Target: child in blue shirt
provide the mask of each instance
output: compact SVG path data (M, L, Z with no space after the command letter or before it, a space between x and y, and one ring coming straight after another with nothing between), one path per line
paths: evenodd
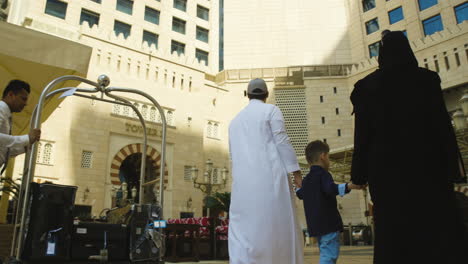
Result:
M362 186L355 185L351 183L339 184L335 184L331 175L328 170L330 165L329 156L329 146L324 142L317 140L308 144L305 151L306 158L310 166L310 171L303 180L301 188L296 191L298 197L303 200L305 213L309 235L317 238L320 251L320 264L335 264L338 258L340 245L339 240L340 234L343 230L343 225L341 217L337 208L337 195L343 196L351 191L351 189L362 189Z

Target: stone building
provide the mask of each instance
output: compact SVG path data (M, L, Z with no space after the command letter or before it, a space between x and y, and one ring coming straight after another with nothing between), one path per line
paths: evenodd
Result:
M349 96L355 82L377 68L378 43L382 29L405 30L421 66L436 71L440 74L448 108L452 112L459 108L458 101L468 82L468 2L461 0L440 1L434 0L327 0L250 1L170 0L47 0L23 1L13 0L3 9L7 22L77 42L93 48L87 75L93 81L102 73L111 77L111 86L141 89L156 98L164 108L169 123L166 168L165 217L178 218L182 212L191 212L198 216L202 214L203 193L194 187L189 173L194 165L203 173L206 159L212 160L215 168L215 182L222 182L220 171L224 168L230 169L227 134L229 122L248 101L244 94L248 81L255 77L265 78L271 91L269 101L279 106L285 116L287 130L298 156L302 156L305 145L313 139L326 140L332 148L336 181L346 181L353 141L353 120ZM112 189L120 186L126 170L138 161L142 131L131 109L79 98L66 98L44 124L35 180L78 186L77 204L93 205L93 214L97 215L103 209L112 206ZM148 154L153 173L158 175L161 125L157 114L149 103L135 96L127 96L144 114L149 126L150 140ZM345 223L370 224L363 212L367 210L369 198L359 191L338 201ZM22 157L18 157L13 178L21 177ZM224 190L229 191L229 176ZM304 173L308 165L303 164Z

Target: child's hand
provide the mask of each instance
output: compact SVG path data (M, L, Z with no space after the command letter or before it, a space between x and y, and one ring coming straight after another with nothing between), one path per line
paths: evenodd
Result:
M302 176L301 171L295 171L294 173L293 171L294 179L294 180L296 188L301 188L302 186Z

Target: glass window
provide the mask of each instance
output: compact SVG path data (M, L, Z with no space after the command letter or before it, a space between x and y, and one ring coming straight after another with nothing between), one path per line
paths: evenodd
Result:
M389 18L390 25L391 24L393 24L404 19L403 11L402 7L398 7L398 8L392 10L388 12Z
M56 0L47 0L46 4L45 13L65 20L67 8L67 3Z
M186 30L186 21L179 19L175 17L173 17L172 26L172 30L178 32L182 34L185 34Z
M145 20L154 24L159 24L160 12L160 11L146 6L145 9L145 13L144 18Z
M148 109L147 105L142 105L141 112L141 116L142 114L143 119L148 120L147 113L148 113Z
M121 22L116 20L114 24L114 31L117 37L118 36L122 33L124 37L125 38L126 38L130 35L131 29L131 25Z
M91 0L91 1L101 4L101 0Z
M380 42L376 42L368 46L369 50L369 54L370 58L375 57L377 57L379 54Z
M92 164L93 152L84 150L82 152L81 168L91 168L92 166Z
M150 111L150 115L149 119L150 121L154 121L155 123L156 119L156 109L155 107L151 107Z
M147 41L148 46L152 46L150 45L154 44L155 48L158 48L158 35L154 33L144 30L143 33L143 42Z
M209 9L201 6L199 5L197 5L197 17L208 21L209 19Z
M197 49L196 50L196 57L199 62L204 61L205 61L205 64L207 67L208 63L208 59L209 53L205 51Z
M192 180L191 176L192 174L191 169L192 171L192 166L184 166L184 180L186 181L190 181Z
M117 10L127 14L132 15L133 5L133 1L129 0L117 0L116 10L117 8Z
M366 29L367 34L370 34L379 30L379 27L378 18L375 18L365 23Z
M45 144L43 156L43 163L46 164L51 164L52 146L50 143L46 143L48 144Z
M376 7L375 0L363 0L362 3L364 12L365 12L372 9Z
M207 127L207 137L211 137L212 133L212 123L210 122L208 122Z
M173 5L174 8L181 10L185 12L187 7L187 0L174 0Z
M171 53L176 52L177 52L178 55L185 54L185 44L172 40L171 45Z
M439 2L436 0L418 0L419 6L420 11L424 10L433 6L437 4Z
M460 5L455 7L455 13L457 21L457 24L461 23L466 20L468 20L468 2L466 2Z
M422 20L425 35L430 35L435 33L436 32L441 31L443 30L443 26L441 17L440 15L436 15L436 16L430 18L423 21Z
M213 130L212 133L214 138L218 138L218 134L219 126L216 122L213 126Z
M196 39L204 42L208 43L209 37L209 30L205 29L201 27L197 26L196 31Z
M173 113L172 111L167 111L166 116L166 121L167 125L173 125L174 118Z
M83 24L84 21L88 22L89 26L91 27L94 25L99 25L99 21L100 15L97 13L84 9L82 9L80 19L80 24Z

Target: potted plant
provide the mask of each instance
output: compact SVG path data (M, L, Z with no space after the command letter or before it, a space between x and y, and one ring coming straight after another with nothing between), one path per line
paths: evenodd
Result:
M215 192L215 193L211 195L206 197L205 200L206 207L209 208L212 213L213 216L217 216L221 212L226 212L227 215L229 211L231 194L230 192L225 192L221 193L219 192Z
M2 187L0 188L0 192L2 192L2 196L4 194L8 194L11 199L9 203L10 204L8 208L9 208L7 214L7 222L11 223L14 221L13 216L13 214L16 210L16 208L19 196L20 190L20 184L17 183L13 180L9 178L4 177L0 177L0 182Z
M221 193L217 192L205 198L205 203L207 208L210 208L211 215L214 216L214 223L212 231L212 239L214 247L213 250L215 252L214 259L219 259L226 260L229 258L228 249L227 233L224 235L225 239L218 238L215 231L217 226L222 229L220 220L218 216L222 212L226 212L226 219L228 219L228 215L230 204L231 192L225 192ZM224 227L225 233L227 230L227 226Z

